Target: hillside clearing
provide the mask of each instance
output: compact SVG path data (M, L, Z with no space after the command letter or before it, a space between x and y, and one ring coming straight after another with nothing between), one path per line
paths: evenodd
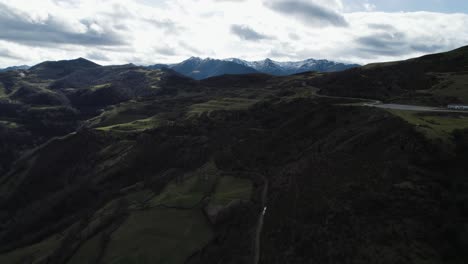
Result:
M439 139L444 141L448 141L452 136L452 132L457 129L468 129L468 115L462 114L455 114L451 113L447 114L438 113L440 114L418 112L414 111L394 110L387 110L391 113L403 119L409 123L417 127L417 130L423 133L427 138L432 139Z

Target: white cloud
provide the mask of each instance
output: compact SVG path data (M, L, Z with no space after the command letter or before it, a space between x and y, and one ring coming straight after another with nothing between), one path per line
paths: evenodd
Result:
M33 64L46 60L68 59L78 57L87 57L103 64L138 63L144 64L176 62L191 56L224 58L237 57L248 59L261 59L268 57L286 59L324 58L348 62L364 63L388 60L403 59L428 53L447 50L467 44L468 15L420 12L406 13L391 13L375 12L375 6L364 0L223 0L100 0L43 0L39 1L19 0L0 0L0 20L5 22L0 35L0 67L24 64ZM304 6L318 11L311 17L294 9L283 10L279 4L276 9L265 3L300 2ZM329 14L333 20L319 20L327 19ZM9 28L6 22L14 24Z

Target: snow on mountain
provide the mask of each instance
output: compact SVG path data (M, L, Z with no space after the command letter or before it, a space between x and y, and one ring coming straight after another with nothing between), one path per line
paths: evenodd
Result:
M360 66L356 64L347 64L335 62L334 61L322 60L309 59L302 61L293 61L281 62L268 59L257 61L248 61L235 58L226 59L226 60L247 66L255 69L261 72L270 74L275 75L287 75L310 71L327 72L331 72L344 70L352 68Z
M202 79L227 74L233 74L264 73L272 75L281 76L294 74L311 71L324 72L331 72L340 71L359 66L355 64L347 64L324 60L306 59L308 60L293 62L295 61L281 62L268 59L257 61L248 61L236 58L233 58L221 60L209 58L204 59L197 57L192 57L178 64L156 64L147 67L153 69L169 68L189 77L196 79Z

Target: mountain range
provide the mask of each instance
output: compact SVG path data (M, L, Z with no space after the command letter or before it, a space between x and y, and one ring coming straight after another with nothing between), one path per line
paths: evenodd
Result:
M226 60L229 61L252 68L260 72L272 75L279 76L283 76L307 72L333 72L346 70L352 68L361 66L357 64L349 64L334 62L335 61L308 59L303 61L287 62L282 62L276 61L269 59L258 61L249 61L233 58Z
M356 64L347 64L324 60L320 60L310 59L302 61L292 62L280 62L269 59L258 61L249 61L233 58L222 60L208 58L204 59L196 57L192 57L182 62L175 64L156 64L147 67L153 69L170 68L184 75L198 80L221 75L230 74L263 73L276 76L283 76L313 71L316 72L332 72L344 70L360 66Z
M208 58L204 59L197 57L192 57L182 62L174 64L155 64L146 67L149 69L157 69L168 68L186 76L198 80L228 74L238 74L261 73L277 76L284 76L307 72L333 72L345 70L361 66L357 64L348 64L325 60L308 59L303 61L289 62L281 62L268 59L257 61L249 61L233 58L222 60ZM21 66L16 66L0 69L1 72L16 70L27 70L31 66L23 65Z
M308 72L285 76L274 76L260 72L223 75L197 81L169 68L153 69L134 65L102 66L82 58L72 60L43 62L26 70L13 70L0 73L0 263L75 264L163 263L182 264L222 263L347 263L352 264L375 263L385 264L404 263L468 264L468 113L433 107L451 103L468 104L468 46L456 50L403 61L373 64L337 72ZM422 110L383 107L399 104L427 107Z
M30 68L31 67L26 65L22 65L20 66L13 66L2 69L0 69L0 72L4 72L16 70L26 70Z

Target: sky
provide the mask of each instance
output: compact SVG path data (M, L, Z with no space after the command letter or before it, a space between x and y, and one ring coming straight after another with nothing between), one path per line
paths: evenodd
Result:
M0 68L15 65L33 65L43 61L69 59L83 57L104 65L132 63L139 65L179 62L192 56L223 59L233 57L250 60L272 59L282 61L295 61L311 58L332 60L341 62L365 64L375 62L399 60L420 56L426 54L451 50L468 44L468 1L463 0L159 0L0 0Z

